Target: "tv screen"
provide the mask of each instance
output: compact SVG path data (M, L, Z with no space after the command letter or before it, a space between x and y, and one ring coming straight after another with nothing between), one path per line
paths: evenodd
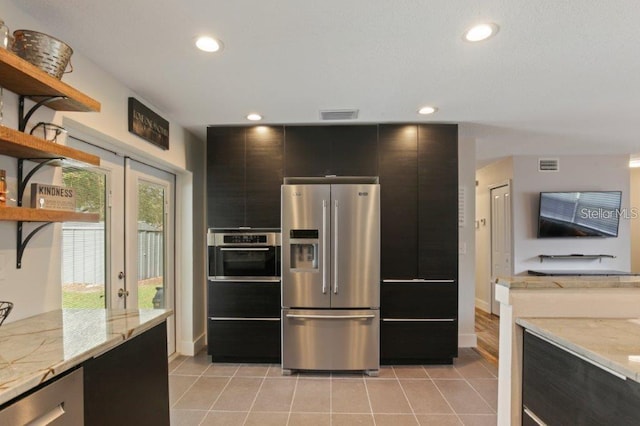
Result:
M538 238L571 237L617 237L621 202L621 191L586 191L582 192L540 192L538 231Z

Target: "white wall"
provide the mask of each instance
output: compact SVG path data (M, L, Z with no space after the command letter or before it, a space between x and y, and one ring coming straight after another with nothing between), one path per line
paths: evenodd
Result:
M631 272L640 273L640 216L630 220L631 250ZM632 168L630 171L630 205L633 211L640 213L640 168Z
M477 338L475 332L475 313L474 309L475 287L475 233L474 229L475 205L475 140L466 136L463 129L459 132L458 155L458 170L459 186L464 192L464 226L459 227L459 245L460 249L459 262L459 347L477 347Z
M205 202L204 190L201 183L192 184L191 175L202 181L204 174L203 143L187 132L167 115L140 96L117 81L76 50L73 55L74 72L63 77L63 81L99 101L103 107L101 113L54 112L43 107L32 118L27 129L39 121L56 122L95 136L116 150L174 173L178 176L178 202L192 201L192 205L182 205L181 218L191 226L180 233L193 232L193 238L185 238L178 244L182 251L177 254L184 274L176 278L177 292L186 294L189 299L183 306L191 309L182 312L181 323L189 323L180 339L194 342L204 336L204 296L206 279L204 268L204 220ZM60 283L60 224L55 224L37 234L29 244L24 257L23 269L15 269L15 223L0 221L0 271L0 300L12 300L16 305L10 317L11 321L60 307L61 294ZM127 119L127 100L129 96L135 97L170 121L170 149L165 151L129 133ZM55 36L57 30L28 16L8 0L0 0L2 17L11 29L26 28L44 32ZM17 95L4 91L4 126L17 128ZM16 159L0 156L0 168L7 170L8 180L15 194ZM53 168L49 168L37 174L39 182L56 182L60 173ZM199 192L192 195L192 188ZM189 291L181 292L183 286Z
M476 242L476 254L475 275L476 285L475 306L487 312L491 312L491 226L491 210L490 187L507 182L513 178L513 157L508 157L479 169L476 173L476 204L475 219L478 225L475 230Z
M519 274L531 269L558 269L567 270L604 269L630 271L630 260L631 241L629 220L620 218L618 238L566 238L536 239L539 196L540 191L563 191L618 190L622 191L622 208L629 208L630 186L630 170L628 166L629 159L628 155L601 156L559 156L559 172L537 172L538 156L516 156L513 161L514 177L512 186L514 247L513 259L514 273ZM571 253L594 254L612 254L616 259L590 260L551 260L541 263L537 255L542 254L571 254Z

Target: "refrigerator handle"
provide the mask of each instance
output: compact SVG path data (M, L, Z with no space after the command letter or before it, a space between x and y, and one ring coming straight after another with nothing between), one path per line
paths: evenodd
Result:
M338 200L335 200L335 205L334 228L334 263L333 261L334 267L334 294L338 294L338 245L339 247L338 240L338 234L339 236L338 227Z
M327 230L328 226L327 219L327 200L322 200L323 208L323 218L322 247L323 252L322 263L322 283L322 293L326 295L327 287L327 267L328 263L327 250Z

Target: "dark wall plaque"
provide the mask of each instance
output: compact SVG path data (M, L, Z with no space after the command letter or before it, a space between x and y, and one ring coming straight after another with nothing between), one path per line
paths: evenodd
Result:
M138 101L136 98L128 97L128 128L130 132L160 147L165 150L169 150L169 122Z

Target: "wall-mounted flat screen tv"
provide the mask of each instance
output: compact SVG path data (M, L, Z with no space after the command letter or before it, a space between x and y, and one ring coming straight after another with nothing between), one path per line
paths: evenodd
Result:
M579 237L617 237L620 213L621 199L621 191L583 191L579 192L540 192L538 231L538 238Z

